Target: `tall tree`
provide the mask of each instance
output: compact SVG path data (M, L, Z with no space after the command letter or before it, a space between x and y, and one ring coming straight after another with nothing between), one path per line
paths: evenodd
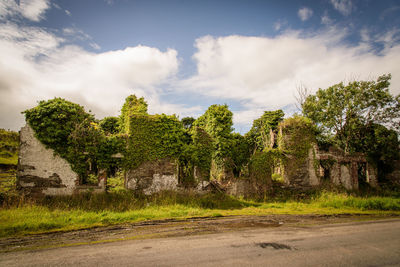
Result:
M381 124L392 129L400 130L400 95L395 97L390 94L389 89L391 74L381 76L375 81L357 81L351 82L346 85L342 82L334 85L326 89L319 89L315 95L311 95L307 97L302 105L303 114L313 120L320 128L323 134L334 136L335 142L347 152L351 152L355 150L351 145L351 140L357 137L360 127L369 127L375 124Z

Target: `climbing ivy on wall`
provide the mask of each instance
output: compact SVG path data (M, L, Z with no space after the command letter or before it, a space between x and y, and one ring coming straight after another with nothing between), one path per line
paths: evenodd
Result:
M192 153L192 160L195 165L205 172L209 172L211 166L211 162L213 150L213 140L209 134L202 129L197 126L192 132L193 148Z
M99 168L108 169L113 162L111 155L122 149L122 145L116 145L116 143L122 143L123 139L116 141L117 137L109 136L107 137L96 122L93 115L86 112L82 106L60 98L56 98L46 101L40 101L37 107L24 111L27 122L33 129L37 138L47 147L52 149L60 156L65 159L71 164L71 168L80 176L80 183L86 183L89 174L95 174Z
M231 135L233 123L232 119L233 113L229 110L227 105L211 105L204 114L197 119L192 125L199 127L203 129L213 138L214 144L213 158L219 165L222 164L225 158L230 157L231 145Z
M301 167L305 162L308 156L308 154L313 145L316 144L316 134L317 130L315 126L310 119L298 115L294 115L293 117L286 119L280 123L279 127L278 146L280 151L286 156L281 159L284 163L282 166L289 164L291 168L283 171L288 172L297 172L297 168ZM315 171L317 171L318 166L314 165ZM315 152L313 150L313 154L315 160ZM314 160L315 164L318 162ZM290 164L287 162L290 161Z
M310 119L297 115L286 119L280 123L279 127L281 128L278 139L279 147L282 150L287 154L293 155L297 158L303 158L307 156L310 148L316 143L315 135L316 131L315 126Z
M120 120L118 117L106 117L102 119L99 124L100 129L102 130L105 135L109 135L118 134L120 130L120 124L119 126Z
M147 104L144 99L132 95L127 97L119 118L115 117L107 117L99 122L80 105L58 98L46 101L41 101L37 107L25 111L26 120L34 130L37 137L43 144L52 149L71 164L73 170L79 174L83 184L90 173L94 174L100 169L107 169L110 174L118 168L135 169L145 162L168 158L178 159L183 171L183 175L190 180L193 176L195 166L201 171L203 178L212 173L211 169L215 170L215 178L232 171L235 176L240 176L244 173L249 173L254 180L269 179L272 167L281 159L283 154L290 154L298 158L305 158L314 140L314 127L309 119L298 116L281 121L284 115L281 110L265 112L262 117L254 121L252 129L245 137L237 133L232 133L232 114L227 105L211 105L206 112L196 120L192 118L184 118L180 122L176 116L147 114ZM267 142L271 142L268 136L271 131L277 132L279 128L282 133L278 142L280 147L274 148ZM118 153L123 154L123 159L112 156Z
M129 95L125 100L125 102L121 110L120 120L119 124L121 132L125 133L129 133L131 124L129 118L133 115L147 115L148 104L147 103L144 99L143 97L139 98L138 98L134 95Z
M180 177L181 181L187 184L194 182L194 168L198 168L199 172L203 179L208 180L210 172L212 156L214 149L213 140L209 134L205 130L201 128L196 126L196 127L185 129L185 140L183 148L181 153L179 157L179 161L181 170Z
M129 117L129 129L127 141L127 150L124 158L125 168L137 168L141 163L169 157L178 158L182 150L184 133L182 123L174 116L168 116L164 114L158 115L154 115L134 114Z
M70 163L73 170L78 173L82 181L86 178L87 163L92 155L93 157L93 148L98 141L99 136L96 131L94 119L93 115L86 112L82 106L65 100L61 98L55 98L47 101L40 101L38 106L25 111L26 120L33 129L37 138L47 147L52 149L59 155L65 159Z

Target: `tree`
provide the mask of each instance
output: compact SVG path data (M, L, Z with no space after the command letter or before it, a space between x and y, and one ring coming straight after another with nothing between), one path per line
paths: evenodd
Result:
M307 97L302 105L303 114L317 124L325 136L334 136L334 142L346 151L344 152L354 152L356 148L351 146L351 140L357 137L357 133L361 127L369 127L375 124L381 124L393 129L400 130L399 117L400 119L400 94L396 98L390 94L389 89L391 74L381 76L375 81L357 81L351 82L346 85L342 82L334 85L326 89L319 89L315 95L311 95Z
M227 105L211 105L204 114L197 119L192 125L203 129L212 137L214 141L215 149L214 156L221 159L226 157L230 155L231 145L230 139L231 137L230 135L233 129L233 120L232 122L233 113L229 110Z
M259 118L253 121L252 127L246 135L246 139L247 139L252 149L252 152L258 151L262 151L267 148L274 148L274 139L271 143L271 131L276 133L279 124L283 119L285 113L281 110L277 110L275 111L265 111L263 115Z
M378 168L378 176L380 180L384 179L385 175L393 171L394 164L396 160L400 157L400 150L399 152L400 142L396 131L388 129L382 125L376 124L362 126L361 124L354 134L357 137L350 140L350 146L356 151L364 152L368 157L370 161L375 163Z
M185 129L188 130L191 128L195 120L193 117L185 117L181 119L182 124Z
M106 117L101 120L99 125L101 129L106 135L117 134L119 131L119 118L115 117Z
M231 140L231 157L233 166L232 167L234 175L238 177L241 175L242 169L248 162L250 158L250 154L248 140L240 134L238 133L233 133L232 132L230 142Z
M82 106L60 98L56 98L46 101L40 101L37 107L24 111L26 120L34 131L36 136L45 146L54 150L59 155L65 159L70 163L73 170L78 173L81 183L85 182L89 169L89 165L96 162L96 150L102 136L101 132L99 131L93 115L86 113Z

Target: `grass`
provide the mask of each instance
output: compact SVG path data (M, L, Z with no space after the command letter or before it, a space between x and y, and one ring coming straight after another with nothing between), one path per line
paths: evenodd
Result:
M221 194L208 194L201 196L189 193L164 192L151 196L134 195L128 191L121 191L105 194L88 194L58 197L47 197L42 199L30 200L15 196L8 196L3 199L3 207L0 211L0 237L14 236L51 231L63 231L115 224L150 220L171 219L183 219L193 217L209 217L239 215L295 214L395 214L400 215L400 199L395 197L359 197L344 193L323 192L318 194L312 194L307 198L300 201L294 200L283 201L272 199L266 202L249 201L235 198Z
M16 165L18 160L18 152L19 140L19 136L17 132L9 131L2 129L0 129L0 165Z

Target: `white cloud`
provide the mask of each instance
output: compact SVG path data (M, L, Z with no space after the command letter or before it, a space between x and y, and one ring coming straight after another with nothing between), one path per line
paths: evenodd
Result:
M0 26L0 119L2 127L16 129L23 124L23 117L18 115L21 111L36 105L36 101L56 97L62 97L78 103L93 111L100 118L107 115L117 115L126 96L133 94L146 97L150 104L155 103L154 111L164 111L181 110L188 113L193 112L193 108L185 110L185 107L164 103L159 97L160 93L156 86L163 82L167 82L177 72L179 63L176 50L170 49L164 52L154 48L144 46L128 47L124 49L102 53L91 53L76 46L64 46L64 40L37 27L23 27L8 23Z
M72 15L70 11L66 9L65 8L65 13L69 16L71 16Z
M30 20L35 21L40 21L43 17L46 10L50 8L49 0L22 0L18 1L12 0L2 0L0 3L0 18L5 19L8 17L18 16L22 16Z
M312 9L311 9L307 7L303 7L298 10L298 15L301 20L304 21L308 20L313 14L313 13Z
M326 11L322 17L321 15L321 23L325 25L329 25L333 23L333 21L328 15Z
M197 51L193 57L197 64L197 74L181 83L181 88L191 88L196 93L217 98L230 99L242 103L243 110L236 112L234 118L236 123L251 123L253 119L261 115L263 110L272 110L295 104L294 96L297 84L302 83L314 91L319 88L326 88L338 82L354 79L373 79L385 73L393 73L391 93L400 94L400 45L393 42L396 38L396 32L390 32L370 39L379 40L385 48L377 55L373 50L371 43L363 42L355 46L349 46L341 43L348 34L346 30L339 30L334 27L329 27L322 31L311 34L298 31L287 31L273 38L261 37L230 36L217 38L208 36L197 39L196 44Z
M273 26L274 26L275 31L278 31L283 29L283 27L284 27L288 24L287 20L277 20L279 21L275 22Z
M334 8L338 11L343 15L346 16L350 15L352 11L354 8L354 6L351 0L332 0L330 1Z

